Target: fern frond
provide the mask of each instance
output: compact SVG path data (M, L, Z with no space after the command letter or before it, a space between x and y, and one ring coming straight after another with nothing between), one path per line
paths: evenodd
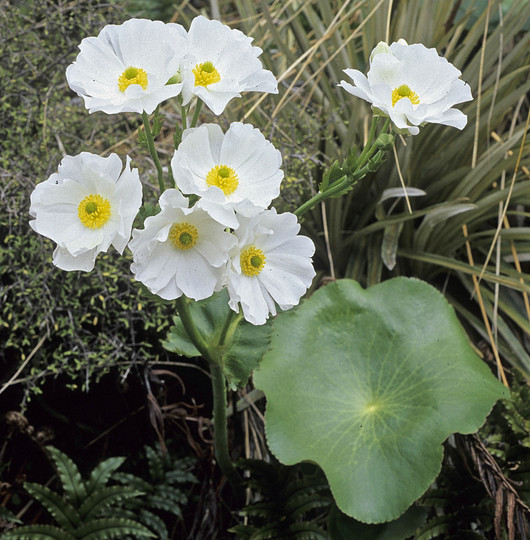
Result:
M151 494L148 499L148 504L151 508L155 508L168 511L168 512L175 513L175 508L176 504L170 501L159 495Z
M240 515L245 516L257 516L265 518L269 520L278 513L278 506L275 502L265 501L261 501L256 503L250 504L246 506L241 510L239 512Z
M0 506L0 522L8 523L12 523L22 525L23 523L16 515L5 507L4 506Z
M328 540L328 535L321 528L316 525L312 523L304 522L292 524L289 528L290 534L290 538L293 540Z
M306 495L309 493L314 493L328 490L328 484L320 478L310 477L305 477L288 482L283 491L285 497L290 498L302 495Z
M147 510L143 509L139 511L138 517L139 521L145 525L156 534L157 539L162 540L167 540L168 536L167 528L164 522L160 517L153 513ZM177 507L179 517L182 517L181 513L180 508Z
M416 532L415 540L431 540L441 535L445 536L448 534L451 517L446 515L441 515L443 516L438 516L431 519L421 529Z
M30 525L17 528L2 535L2 540L75 540L77 538L57 527L49 525Z
M255 530L255 527L248 525L237 525L227 530L227 532L234 533L239 540L250 540L252 535Z
M317 508L324 508L329 506L331 502L331 498L325 498L316 492L315 494L306 495L302 495L288 499L285 505L284 510L290 521L295 521L300 518L306 513Z
M86 482L86 487L87 495L89 496L97 489L106 485L106 484L116 470L122 465L126 458L124 457L113 457L105 460L95 467L91 473L90 476Z
M289 532L284 529L281 529L277 523L273 523L265 526L256 530L256 528L249 538L248 536L249 540L290 540Z
M187 496L179 489L175 487L162 484L156 486L153 494L149 496L161 497L166 499L171 502L179 505L187 503Z
M115 504L123 500L143 495L143 492L135 490L136 489L126 486L110 486L108 487L102 488L92 494L85 500L79 509L79 513L83 520L91 519L99 516L104 508Z
M44 506L44 507L52 516L62 529L72 533L81 521L80 516L76 509L59 495L45 486L35 483L25 482L24 487L28 492L31 495Z
M127 485L139 490L145 493L150 493L153 489L153 485L145 480L133 474L120 472L113 475L113 479L123 485Z
M155 538L156 536L143 525L134 520L122 518L102 518L91 521L79 528L76 532L76 538L80 540L99 540L122 539L131 534L134 538Z
M65 454L60 451L56 448L48 445L46 449L49 455L54 462L65 493L65 497L74 507L78 507L86 497L86 489L79 470L73 461Z
M178 483L178 484L187 483L197 483L198 481L194 474L188 471L184 470L173 470L165 473L165 482L169 484L173 484Z
M164 474L163 459L160 453L150 446L146 446L145 448L148 465L149 472L151 479L155 481L163 479Z

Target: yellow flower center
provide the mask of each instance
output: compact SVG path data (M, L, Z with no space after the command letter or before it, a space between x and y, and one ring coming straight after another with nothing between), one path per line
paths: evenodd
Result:
M418 95L414 92L406 85L402 85L392 91L392 106L395 106L396 102L405 97L409 99L414 106L420 103Z
M111 215L111 206L109 201L98 194L90 194L82 200L78 207L78 216L82 224L88 228L94 229L102 227L107 222Z
M148 86L148 82L147 73L141 68L137 68L132 66L128 66L120 76L118 80L118 86L120 91L123 92L132 84L139 84L144 91Z
M195 226L186 222L181 223L174 223L171 228L168 237L173 246L184 251L190 249L196 245L199 237L197 229Z
M251 277L256 276L261 272L265 265L266 259L265 255L262 250L259 249L254 246L250 246L241 253L240 258L240 264L242 272L246 275Z
M212 62L208 61L203 63L197 64L192 70L195 77L195 86L203 86L205 87L211 84L219 82L221 79L219 72L216 69Z
M231 194L238 188L238 177L233 169L224 165L217 165L209 171L206 177L206 183L210 186L215 186L221 189L226 196Z

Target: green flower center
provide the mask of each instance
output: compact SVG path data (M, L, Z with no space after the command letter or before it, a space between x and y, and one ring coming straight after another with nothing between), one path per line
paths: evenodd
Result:
M132 84L139 84L144 91L148 86L148 82L147 73L141 68L137 68L132 66L128 66L120 76L118 80L118 86L120 91L123 92Z
M78 207L78 216L81 222L85 227L93 229L100 228L107 222L111 215L111 206L109 201L98 194L90 194L81 201Z
M194 225L186 222L181 223L176 223L172 225L169 233L168 238L176 249L186 250L190 249L196 245L199 237L197 229Z
M219 72L216 69L212 62L208 61L206 62L197 64L192 70L195 77L195 86L203 86L205 87L211 84L219 82L221 79Z
M264 252L254 246L250 246L241 253L240 258L240 264L242 272L246 275L250 277L257 276L263 269L265 265L266 259Z
M206 177L206 182L208 186L215 186L221 189L226 196L230 195L237 189L239 181L237 175L233 169L225 165L217 165L209 171Z
M392 107L401 99L406 97L410 100L412 104L416 105L420 103L420 100L417 94L411 90L409 86L405 85L402 85L392 91Z

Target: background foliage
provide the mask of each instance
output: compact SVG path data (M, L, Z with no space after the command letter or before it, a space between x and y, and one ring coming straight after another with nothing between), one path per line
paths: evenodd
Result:
M0 219L0 370L11 376L21 363L28 363L24 375L16 380L26 386L26 397L38 391L47 375L66 374L73 388L79 386L87 389L93 377L97 378L111 366L123 365L123 371L136 362L156 359L165 354L158 344L168 328L169 308L144 294L133 282L129 269L130 260L115 253L103 254L94 273L58 272L51 263L54 243L33 233L29 227L29 195L37 182L45 180L55 169L64 154L74 155L82 151L107 153L122 147L122 141L136 131L137 119L126 115L117 119L104 115L88 115L80 99L69 91L64 75L66 66L76 58L80 39L97 33L107 23L122 21L125 16L123 9L101 2L56 2L45 0L18 3L2 0L0 6L1 44L3 52L0 62L0 136L3 142L0 158L0 198L2 206Z

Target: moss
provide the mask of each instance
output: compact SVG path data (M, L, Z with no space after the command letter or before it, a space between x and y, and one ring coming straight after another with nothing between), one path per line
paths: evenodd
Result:
M0 371L11 376L24 361L28 364L16 380L25 382L26 397L37 391L46 377L64 373L70 377L72 387L88 385L113 365L123 365L125 370L132 362L167 354L157 344L165 336L170 318L169 307L147 296L133 281L127 255L121 257L115 252L99 256L93 273L64 272L51 265L54 243L33 233L29 225L30 195L36 183L46 179L57 167L64 154L74 155L82 151L109 154L108 150L114 143L127 137L136 126L137 118L132 115L109 116L99 113L89 116L80 99L67 86L64 73L67 65L75 59L81 39L98 33L105 24L125 20L126 16L119 9L101 1L70 3L41 0L22 2L0 2L3 53L0 60L0 136L2 143L0 158L0 200L3 210L0 214Z

